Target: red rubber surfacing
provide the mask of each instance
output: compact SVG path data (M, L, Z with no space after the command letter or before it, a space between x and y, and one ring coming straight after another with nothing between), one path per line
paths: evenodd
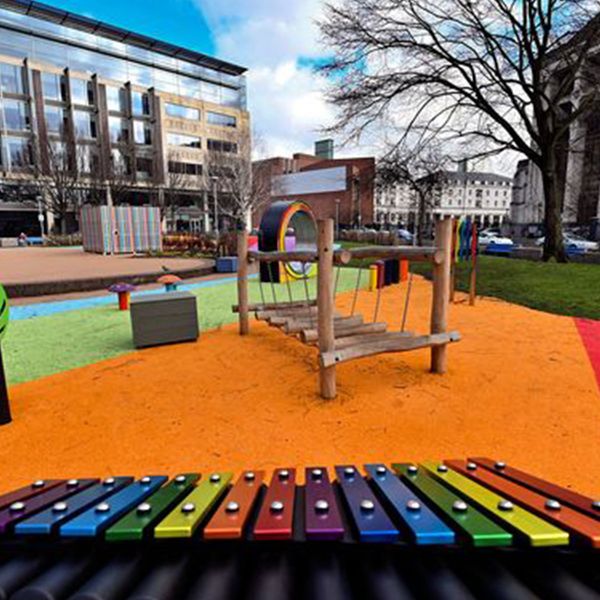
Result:
M579 318L575 319L576 325L585 346L599 386L600 388L600 321Z

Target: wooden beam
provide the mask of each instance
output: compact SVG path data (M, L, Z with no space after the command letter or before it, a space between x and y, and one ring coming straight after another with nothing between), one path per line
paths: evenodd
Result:
M401 246L368 246L366 247L353 248L349 250L353 259L386 259L384 258L406 259L415 262L433 262L439 265L443 260L443 252L439 248L433 247Z
M284 331L288 334L299 333L315 324L316 319L311 320L297 319L293 320L288 320L283 327ZM334 328L343 325L359 325L363 323L363 318L360 314L355 316L341 317L334 317Z
M327 353L333 351L335 343L334 326L334 313L335 309L334 294L334 219L322 219L317 221L318 245L317 301L318 309L318 325L317 336L320 353ZM336 378L335 365L325 366L320 364L320 392L323 399L334 399L336 395Z
M441 220L436 223L436 241L444 257L443 261L433 266L433 293L430 331L431 335L447 332L447 320L450 292L450 276L452 233L452 218ZM431 372L442 374L447 371L447 349L446 344L432 345L431 356Z
M401 337L408 338L415 336L410 332L385 332L381 333L371 333L354 335L340 338L336 338L335 345L335 350L340 350L350 346L365 343L378 342L389 339L396 339Z
M370 333L381 333L387 330L387 323L367 323L362 325L348 326L340 325L334 327L335 338L340 338L354 335ZM300 332L300 340L304 343L311 343L318 342L319 338L318 331L315 329L307 329Z
M283 310L291 308L311 307L317 305L316 298L315 300L286 302L275 303L253 304L248 304L248 311L251 312L274 310L276 309ZM239 312L239 305L233 305L231 310L235 313Z
M300 318L304 317L309 318L317 315L317 307L302 307L295 309L283 309L279 310L257 311L256 316L257 320L268 320L272 318L289 318L296 317Z
M252 262L256 261L269 263L274 262L291 262L314 263L319 261L318 249L314 250L284 251L273 252L255 251L248 252L248 261ZM351 251L347 249L341 249L334 251L332 249L333 257L334 264L347 264L351 261L352 257Z
M460 340L460 336L458 332L450 332L424 336L412 337L400 336L393 338L383 339L379 342L361 343L337 350L320 354L320 365L324 368L330 368L336 365L352 360L384 353L401 352L414 350L424 348L437 348L445 346L449 343Z
M249 312L248 308L249 302L248 279L248 262L247 258L248 248L248 232L245 230L238 232L237 241L238 254L237 277L238 304L239 310L239 331L240 335L248 335L249 331Z

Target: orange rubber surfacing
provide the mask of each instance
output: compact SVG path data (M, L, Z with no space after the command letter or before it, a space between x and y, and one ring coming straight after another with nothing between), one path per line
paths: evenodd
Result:
M286 467L438 459L480 455L501 459L561 485L570 485L592 496L600 496L600 397L592 369L573 320L493 300L482 299L474 308L464 303L451 307L450 323L464 338L449 348L449 373L443 376L428 374L429 351L382 355L338 366L338 400L325 402L318 397L316 351L259 322L251 321L251 336L239 338L236 325L202 334L197 343L149 349L11 388L14 424L0 429L0 493L41 477L78 477L234 470ZM426 332L429 316L431 284L415 277L407 329ZM379 318L398 330L407 284L383 289ZM356 310L367 319L373 314L376 293L361 292ZM340 310L348 312L353 298L350 293L337 299Z

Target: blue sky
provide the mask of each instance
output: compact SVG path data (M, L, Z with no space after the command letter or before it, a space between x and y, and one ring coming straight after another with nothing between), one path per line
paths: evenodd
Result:
M115 25L204 53L214 54L215 50L214 39L208 24L198 6L191 0L127 0L120 1L112 0L44 0L47 4Z

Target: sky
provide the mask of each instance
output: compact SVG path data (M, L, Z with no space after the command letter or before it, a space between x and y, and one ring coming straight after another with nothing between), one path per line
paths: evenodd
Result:
M318 29L315 21L322 12L322 0L301 0L297 2L282 0L115 0L45 0L48 4L227 60L248 68L248 107L251 113L254 132L261 138L262 154L289 156L295 152L312 152L315 141L323 137L322 128L331 124L335 116L334 109L326 101L324 95L325 82L311 67L326 54L318 43ZM372 147L338 148L337 155L370 154Z

